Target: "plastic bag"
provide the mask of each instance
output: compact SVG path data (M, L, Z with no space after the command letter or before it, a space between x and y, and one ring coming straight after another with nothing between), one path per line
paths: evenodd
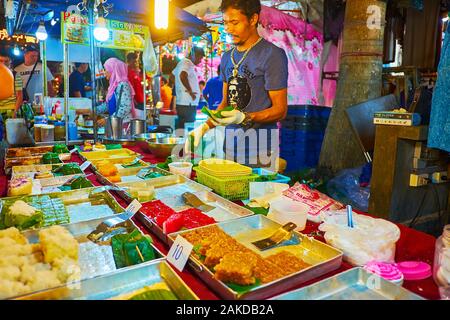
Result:
M360 177L363 171L363 166L358 168L350 169L346 169L342 171L334 178L329 181L327 185L327 190L329 195L340 202L349 204L358 209L365 212L368 212L368 206L370 194L370 186L365 187L361 187L360 181Z
M308 220L318 223L321 221L321 213L328 210L337 210L343 208L343 204L338 202L324 194L323 194L316 190L312 189L306 184L301 184L297 182L294 186L283 192L283 195L293 200L298 201L308 206L309 209L308 214Z
M372 261L394 263L396 243L400 237L400 229L395 224L383 219L378 219L363 215L353 213L354 229L347 226L347 214L345 210L339 211L333 211L323 212L321 216L323 223L319 226L319 230L325 232L324 236L327 243L343 251L345 260L354 265L364 265Z

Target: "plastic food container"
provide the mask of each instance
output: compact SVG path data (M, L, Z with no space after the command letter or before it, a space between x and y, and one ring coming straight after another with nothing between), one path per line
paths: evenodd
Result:
M55 131L54 136L56 141L65 141L65 123L63 122L55 122Z
M327 243L343 251L345 260L354 265L358 266L362 266L372 261L381 261L389 263L394 263L396 243L400 237L400 230L395 224L383 219L377 219L367 216L353 213L354 228L348 227L347 215L346 210L340 211L328 211L321 214L322 219L324 223L319 226L319 230L325 232L324 236Z
M44 142L53 142L55 137L55 126L53 125L42 125L41 128L41 141Z
M286 197L282 197L270 203L270 208L269 213L267 217L283 225L289 222L294 222L297 226L296 231L302 231L306 228L307 215L309 208L305 205L301 203L290 199Z
M189 162L173 162L168 165L171 173L176 174L182 175L188 178L190 178L191 177L193 164Z
M34 127L34 138L36 142L41 142L41 127L45 125L43 124L35 124Z

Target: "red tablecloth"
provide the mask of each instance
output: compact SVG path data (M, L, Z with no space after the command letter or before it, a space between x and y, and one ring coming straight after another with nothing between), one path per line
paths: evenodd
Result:
M396 254L396 262L409 261L423 261L432 265L434 257L435 238L427 234L399 225L401 232L401 237L397 243ZM209 289L207 285L201 280L191 271L187 269L183 272L177 272L190 288L203 300L220 299L217 295ZM438 288L431 277L427 279L419 281L405 281L403 286L411 291L428 299L439 299L439 295ZM340 268L323 276L302 284L296 288L299 288L329 277L333 275L352 268L350 264L343 262ZM137 147L130 147L128 148L144 155L144 161L155 163L163 160L157 159L152 155L144 153ZM169 248L156 238L150 234L154 241L155 245L162 253L167 254ZM4 174L0 177L0 191L1 196L6 196L6 190L7 180ZM309 234L318 230L318 224L308 222L306 228L302 233ZM92 171L89 168L86 172L88 178L96 185L100 185ZM138 221L134 220L136 224L144 233L149 234L148 230ZM75 153L72 157L72 162L82 163L80 157ZM118 201L124 208L128 205L121 198L116 197Z

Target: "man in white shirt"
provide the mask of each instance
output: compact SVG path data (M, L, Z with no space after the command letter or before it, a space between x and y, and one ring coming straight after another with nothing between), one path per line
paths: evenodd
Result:
M43 94L43 79L42 64L39 60L39 49L35 46L31 45L25 48L24 57L24 63L20 64L14 69L22 78L23 81L24 101L26 97L25 90L28 95L28 102L32 102L36 93L40 93ZM50 71L47 66L47 70L48 92L49 96L54 96L54 92L53 87L51 81L54 79Z
M177 129L179 128L184 129L185 123L188 122L195 122L196 110L199 103L201 93L199 86L198 78L194 67L200 64L205 55L205 54L202 48L194 47L191 54L190 58L185 58L180 61L172 72L175 77L176 99L176 105L178 120Z

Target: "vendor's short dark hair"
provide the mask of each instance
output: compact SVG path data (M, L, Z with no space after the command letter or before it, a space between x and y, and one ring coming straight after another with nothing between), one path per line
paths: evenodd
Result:
M135 60L138 59L138 54L134 52L129 52L127 55L127 62L130 62Z
M195 46L192 49L192 54L196 55L194 56L199 56L203 57L205 56L205 52L203 48Z
M254 14L258 14L259 15L261 11L261 4L260 0L222 0L222 2L220 8L221 12L223 12L227 10L227 9L231 7L239 10L250 19L252 18Z
M75 66L77 69L82 65L87 63L77 62L76 61Z
M24 50L25 54L27 52L38 52L40 51L38 47L37 46L33 44L30 44L26 46Z

